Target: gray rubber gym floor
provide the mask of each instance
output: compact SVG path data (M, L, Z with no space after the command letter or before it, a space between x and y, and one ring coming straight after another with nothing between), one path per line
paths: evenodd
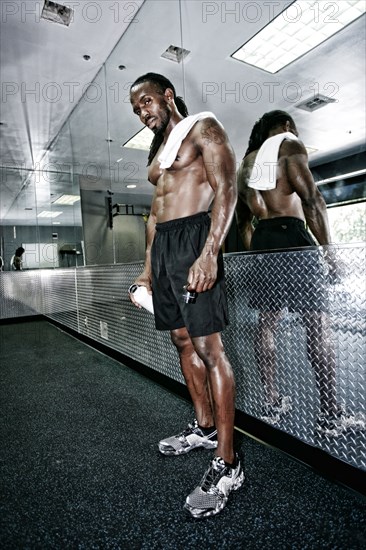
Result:
M170 549L364 549L366 545L366 499L360 495L332 482L283 454L239 433L236 441L245 458L246 482L240 490L232 494L227 506L219 516L199 521L193 520L185 514L182 508L186 495L198 484L211 458L211 451L197 451L182 457L163 457L157 450L157 440L178 432L192 419L192 409L189 403L125 366L89 347L44 320L1 325L0 437L1 476L0 545L2 549Z

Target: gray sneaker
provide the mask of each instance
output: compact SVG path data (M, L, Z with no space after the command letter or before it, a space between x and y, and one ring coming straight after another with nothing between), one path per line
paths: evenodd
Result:
M245 476L238 457L236 455L237 464L235 468L228 467L221 457L214 457L199 486L188 496L183 508L195 518L203 518L218 514L226 505L230 492L238 489L242 486Z
M338 405L338 411L334 414L319 414L316 420L316 430L321 434L327 436L336 437L349 430L358 432L366 430L366 416L364 413L360 412L353 413L347 409L342 405Z
M192 424L188 424L188 427L181 433L177 435L164 439L159 442L159 451L163 454L168 456L185 454L192 450L197 448L214 449L217 447L217 429L208 435L205 435L198 426L197 419Z
M268 423L273 425L278 424L283 417L292 410L292 398L289 396L279 396L277 400L272 404L268 402L264 404L260 418Z

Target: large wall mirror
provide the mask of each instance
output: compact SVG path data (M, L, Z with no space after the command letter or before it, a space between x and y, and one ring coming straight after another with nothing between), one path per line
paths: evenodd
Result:
M21 257L22 270L80 266L84 264L83 237L78 174L74 172L73 166L69 123L67 123L40 163L31 168L23 168L19 169L8 167L2 169L3 178L2 196L7 195L4 185L9 188L9 208L1 228L1 236L2 256L5 260L3 270L13 270L12 259L17 249L21 247L24 251Z
M8 14L5 27L21 45L24 32L30 36L40 33L32 55L41 57L41 47L47 47L59 61L60 51L51 36L56 36L66 55L71 51L84 59L72 66L76 77L69 82L58 66L43 83L38 103L15 93L6 83L6 105L12 109L14 122L21 115L24 128L18 131L26 137L12 140L8 120L3 123L1 254L5 261L5 269L10 269L10 258L18 246L24 246L23 269L68 267L130 262L144 259L145 227L153 190L147 179L147 157L152 135L132 112L129 100L129 86L140 75L150 71L161 73L169 78L185 101L191 114L201 111L212 111L224 125L235 151L238 166L246 149L252 125L266 112L275 109L286 110L296 121L301 137L308 149L314 176L326 194L336 242L353 242L364 240L365 228L365 93L365 3L356 1L332 2L287 0L214 2L191 0L148 0L93 3L84 0L73 7L73 17L67 29L27 16ZM57 119L56 131L49 137L39 161L29 153L29 140L37 141L37 123L35 114L45 111L49 120ZM234 239L230 251L241 250L239 241ZM252 37L258 40L252 53L248 52ZM27 2L29 9L45 2ZM295 54L294 35L300 52ZM314 40L320 33L326 41ZM338 210L341 202L347 213Z

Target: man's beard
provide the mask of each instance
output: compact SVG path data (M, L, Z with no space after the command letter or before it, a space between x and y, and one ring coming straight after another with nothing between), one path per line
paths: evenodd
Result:
M167 127L170 120L170 111L166 110L164 110L161 115L160 118L160 124L152 129L155 135L159 135L164 133L164 132Z

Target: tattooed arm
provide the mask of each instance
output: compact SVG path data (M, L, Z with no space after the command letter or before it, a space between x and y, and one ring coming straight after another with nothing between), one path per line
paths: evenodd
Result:
M198 292L203 292L209 289L214 285L217 275L217 258L221 247L229 230L235 210L237 196L235 156L225 131L221 124L214 119L208 118L198 124L195 133L195 144L202 156L203 164L209 183L214 192L214 199L212 205L210 230L202 252L190 269L188 278L189 290L194 290Z

